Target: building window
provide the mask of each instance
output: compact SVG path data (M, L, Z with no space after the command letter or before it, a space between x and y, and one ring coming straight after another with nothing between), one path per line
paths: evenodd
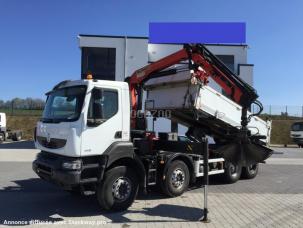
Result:
M91 73L95 79L108 80L115 80L116 57L116 49L114 48L103 48L87 47L83 47L82 50L82 54L81 75L82 79L85 78L88 73Z
M90 101L90 103L88 111L88 119L92 119L96 118L97 119L101 119L105 121L109 119L115 115L118 111L118 90L108 89L94 88L94 90L98 90L98 97L94 96L94 92L92 93L93 95Z
M215 55L233 72L234 73L235 73L234 60L234 56L232 55Z

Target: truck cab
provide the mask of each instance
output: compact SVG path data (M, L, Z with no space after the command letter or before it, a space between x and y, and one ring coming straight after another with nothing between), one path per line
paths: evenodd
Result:
M126 209L133 201L140 182L143 183L144 177L144 167L135 156L133 145L130 141L130 105L128 84L123 82L96 80L80 80L76 81L65 81L58 84L48 93L45 108L41 119L37 124L35 135L35 147L41 150L33 164L33 170L43 179L61 186L69 192L85 194L89 192L96 192L99 188L100 203L103 209ZM115 178L116 173L125 173L128 179L117 177L111 185L106 182L100 183L102 179ZM113 204L114 199L104 196L103 192L111 191L115 187L115 198L117 202ZM105 171L113 168L112 175L108 175ZM135 169L139 174L133 174ZM125 168L131 166L132 170Z
M117 141L129 141L130 123L130 114L127 83L121 82L85 80L80 81L66 82L58 86L49 92L44 112L40 121L38 122L36 132L36 147L41 150L68 157L77 157L101 155L110 145ZM98 143L101 138L103 143Z
M6 131L6 114L4 113L0 113L0 143L4 141L5 141Z

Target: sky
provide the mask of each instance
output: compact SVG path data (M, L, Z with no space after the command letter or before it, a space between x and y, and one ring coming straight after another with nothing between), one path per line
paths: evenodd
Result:
M119 35L148 36L148 28L149 22L246 22L246 41L249 46L248 55L248 63L254 64L254 86L257 90L261 101L267 105L303 105L303 75L301 67L303 67L303 48L302 44L303 36L303 1L299 0L256 0L252 1L234 0L207 0L188 0L184 1L174 0L159 1L131 0L48 0L0 0L0 99L6 100L16 97L24 98L28 97L45 98L44 93L48 91L57 83L63 80L80 78L80 52L77 35L80 34Z

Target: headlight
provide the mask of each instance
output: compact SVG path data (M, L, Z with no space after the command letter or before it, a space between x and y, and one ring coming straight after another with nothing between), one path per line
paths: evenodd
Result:
M81 169L82 164L80 160L75 161L67 162L62 163L62 168L65 169L73 170L77 170Z

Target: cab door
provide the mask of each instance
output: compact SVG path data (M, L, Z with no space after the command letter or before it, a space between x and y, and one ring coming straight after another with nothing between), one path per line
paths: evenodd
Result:
M116 141L121 141L122 121L122 115L121 90L113 88L102 88L96 87L92 90L86 117L84 123L82 137L82 143L81 156L99 155L103 153L110 145Z

